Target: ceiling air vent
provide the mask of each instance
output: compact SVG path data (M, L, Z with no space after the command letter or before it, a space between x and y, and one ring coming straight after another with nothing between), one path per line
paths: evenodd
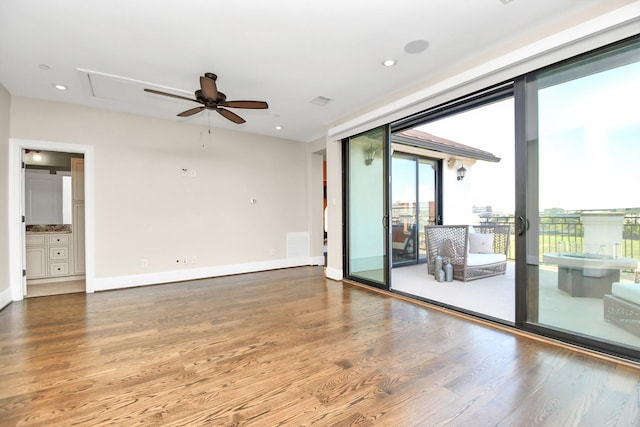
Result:
M328 103L332 101L331 99L326 97L320 96L319 96L310 101L311 105L312 104L320 106L324 106L328 104Z

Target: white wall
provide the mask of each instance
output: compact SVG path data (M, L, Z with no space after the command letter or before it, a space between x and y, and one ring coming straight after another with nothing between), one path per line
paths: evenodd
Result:
M10 118L10 111L11 99L9 94L4 87L0 83L0 172L0 200L4 201L0 206L0 236L9 236L9 230L8 217L9 207L7 202L8 198L8 172L10 169L8 164L9 152ZM0 309L11 301L11 294L9 276L9 240L3 237L0 241Z
M320 263L324 264L324 257L323 253L324 245L324 182L323 174L325 147L325 140L323 138L307 144L308 172L308 187L307 194L308 210L307 227L310 233L310 240L311 256Z
M308 156L306 145L296 142L212 128L212 137L203 144L200 127L185 124L58 103L13 97L11 107L11 138L60 142L92 146L95 160L95 274L98 281L97 289L149 283L162 280L158 273L167 273L167 280L208 276L216 272L239 272L287 265L287 232L308 232L307 212ZM182 258L187 258L187 264L175 263Z
M327 180L327 214L328 218L327 241L328 247L326 277L336 280L341 280L343 277L343 234L342 195L343 191L342 186L342 160L341 141L336 141L328 138L326 142Z
M473 179L473 160L464 164L467 170L465 178L459 182L457 179L457 171L456 167L448 167L446 159L443 163L443 177L442 175L443 185L443 214L442 219L443 225L460 225L473 224L477 223L477 218L472 212L473 207L471 189L470 183Z

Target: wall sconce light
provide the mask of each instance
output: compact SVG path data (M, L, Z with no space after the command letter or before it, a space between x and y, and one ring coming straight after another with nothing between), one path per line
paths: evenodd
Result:
M464 179L465 175L467 170L466 169L462 164L461 167L457 169L457 180L460 181Z
M365 151L365 165L369 166L370 165L371 165L375 157L376 152L375 149L372 144L371 144L369 148Z

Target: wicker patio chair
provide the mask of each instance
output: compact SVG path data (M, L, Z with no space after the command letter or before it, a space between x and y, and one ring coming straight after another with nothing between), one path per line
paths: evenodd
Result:
M612 283L612 294L608 294L604 295L603 299L604 317L605 321L612 323L632 333L637 336L640 336L640 303L640 272L640 267L635 271L635 281L633 285L628 283L621 285L626 287L626 291L622 296L617 290L618 283Z
M427 225L425 231L427 246L427 261L429 274L435 274L435 257L439 255L452 264L454 271L454 280L469 281L506 273L506 263L508 252L510 229L510 225L480 225L476 226L462 225ZM491 248L480 253L470 252L470 232L482 234L491 235L489 239Z

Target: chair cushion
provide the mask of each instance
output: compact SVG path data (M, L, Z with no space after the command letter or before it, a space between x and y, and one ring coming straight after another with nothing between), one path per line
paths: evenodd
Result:
M469 253L467 256L467 266L477 266L502 262L506 262L506 255L502 254L498 254L492 253L488 254L482 253Z
M638 304L640 304L640 284L636 283L620 282L613 282L612 285L612 293L613 295L628 301Z
M488 254L494 254L493 242L494 244L494 234L490 233L469 233L469 253Z

